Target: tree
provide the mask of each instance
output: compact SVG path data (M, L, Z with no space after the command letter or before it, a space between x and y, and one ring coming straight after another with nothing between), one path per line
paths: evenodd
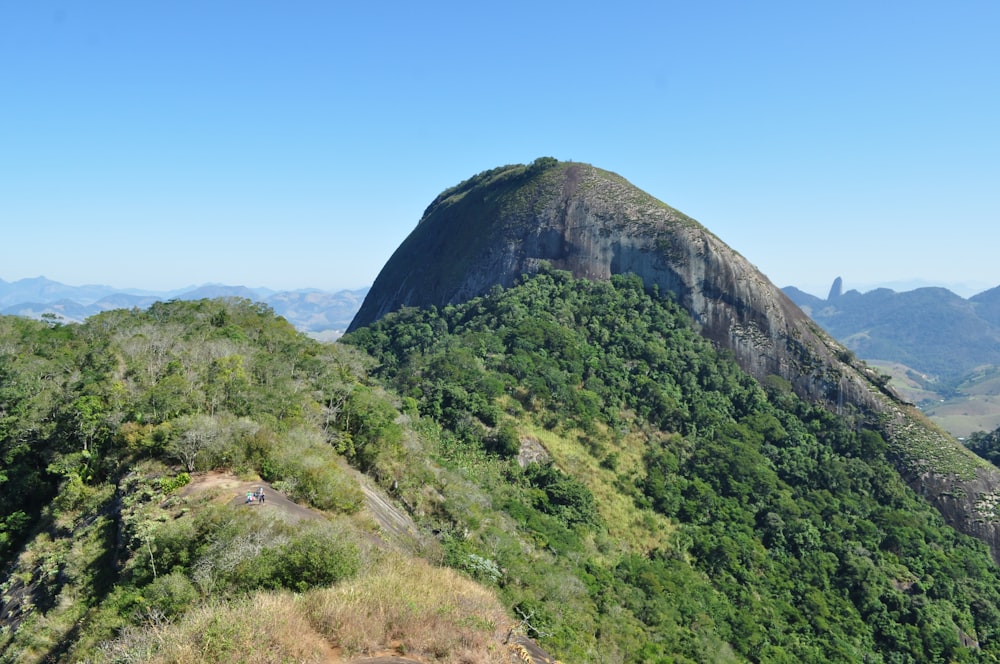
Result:
M242 415L247 402L246 393L250 386L250 382L244 367L244 359L242 355L235 354L216 359L211 366L209 374L209 388L211 403L210 412L215 413L215 406L222 405L228 407L231 412Z
M182 463L188 472L195 471L198 458L203 455L220 436L220 428L218 422L212 417L205 415L197 415L180 418L176 421L177 430L173 433L164 450L172 457Z
M80 397L73 401L70 411L77 433L82 443L82 451L88 451L97 437L107 433L106 423L106 408L102 398L92 395L87 395Z

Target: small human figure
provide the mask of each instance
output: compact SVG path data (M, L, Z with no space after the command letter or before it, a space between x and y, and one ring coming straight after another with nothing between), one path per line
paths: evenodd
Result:
M252 504L254 499L254 495L252 492L248 491L246 495L246 504Z
M263 487L258 487L256 493L256 497L260 504L263 504L265 500L265 496Z

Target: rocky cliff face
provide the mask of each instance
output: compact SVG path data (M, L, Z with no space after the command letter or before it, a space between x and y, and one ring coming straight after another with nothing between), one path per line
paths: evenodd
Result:
M480 296L496 285L509 286L544 261L579 278L607 279L614 274L634 273L662 293L672 293L691 314L700 332L720 347L731 350L742 367L760 380L774 374L788 381L801 397L858 415L882 431L903 474L938 507L955 526L990 543L995 559L1000 561L1000 523L995 507L1000 501L1000 473L923 419L884 386L884 381L829 337L748 261L697 222L632 186L620 176L583 164L542 159L529 166L509 166L485 172L441 194L382 270L349 329L363 326L403 306L444 306Z

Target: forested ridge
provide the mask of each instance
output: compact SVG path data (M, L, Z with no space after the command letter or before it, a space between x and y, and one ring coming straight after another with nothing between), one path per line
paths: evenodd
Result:
M3 575L0 579L0 661L177 662L228 662L247 657L273 661L311 661L336 648L347 657L396 644L458 658L468 644L487 642L504 618L490 592L376 544L373 522L363 516L363 493L342 455L369 466L402 454L396 402L365 377L369 360L350 347L319 343L301 335L264 305L238 299L158 303L146 310L110 310L79 325L52 324L0 316L0 492L0 553ZM276 511L252 510L213 490L184 496L184 487L208 470L262 482L325 516L296 522ZM389 598L400 602L399 611L373 611ZM471 610L483 622L458 624Z
M499 459L478 481L534 541L549 576L558 568L564 582L546 591L555 601L544 610L550 640L571 660L613 641L629 661L718 661L727 657L757 661L972 661L996 658L998 618L997 570L983 545L946 527L939 514L906 487L887 458L885 444L873 428L799 401L779 378L758 385L693 332L683 312L669 300L645 292L637 278L616 277L609 283L586 282L554 270L510 290L438 311L406 310L347 337L377 358L380 376L419 404L420 412L444 424L455 445L488 450ZM451 547L494 559L505 571L500 586L510 602L540 609L528 558L515 549L505 555L502 533L483 527ZM550 446L558 471L539 483L530 465L524 472L504 461L516 448L503 432L527 421L561 441ZM590 496L611 491L626 497L626 508Z
M404 309L328 345L309 340L264 306L240 299L158 303L147 310L107 311L77 326L0 317L1 589L0 661L226 661L264 649L279 660L300 661L334 647L351 654L378 650L364 635L376 633L431 661L504 661L495 634L512 628L525 632L566 662L974 662L1000 659L1000 574L983 543L955 532L894 471L881 436L863 422L804 403L777 376L758 384L696 333L682 309L632 276L593 283L547 268L515 286L445 309ZM258 477L328 517L308 524L269 520L216 501L181 496L191 478L210 470ZM414 518L427 540L409 552L383 547L348 464L365 473ZM352 625L357 616L378 614L354 603L391 582L393 595L372 597L394 626ZM248 621L244 610L264 604L269 617L261 624ZM417 632L457 634L433 645L418 641Z

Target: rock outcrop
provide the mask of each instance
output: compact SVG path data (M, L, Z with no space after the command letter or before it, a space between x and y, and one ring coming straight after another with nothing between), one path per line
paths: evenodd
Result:
M842 296L843 292L843 283L842 278L838 276L835 279L832 285L828 295L827 300L833 300L838 298Z
M798 308L751 263L694 220L640 190L617 175L588 165L543 158L528 166L507 166L482 173L439 195L378 276L349 329L362 327L401 307L441 307L481 296L497 285L507 287L546 262L579 278L607 279L614 274L636 273L648 287L672 294L689 311L699 331L719 347L730 350L744 370L761 380L775 374L788 382L801 397L858 415L882 432L901 471L956 527L989 543L995 559L1000 561L1000 521L994 507L1000 503L1000 472L971 454L954 439L937 429L888 389L884 378L857 361Z

